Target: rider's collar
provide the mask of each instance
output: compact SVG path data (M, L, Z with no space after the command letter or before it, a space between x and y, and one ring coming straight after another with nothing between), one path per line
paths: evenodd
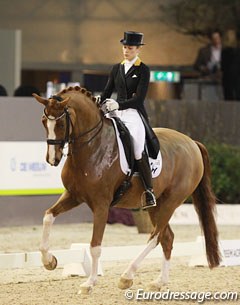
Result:
M138 56L136 60L133 64L135 66L140 66L141 62L141 60ZM123 65L127 62L130 62L128 61L124 60L120 63Z

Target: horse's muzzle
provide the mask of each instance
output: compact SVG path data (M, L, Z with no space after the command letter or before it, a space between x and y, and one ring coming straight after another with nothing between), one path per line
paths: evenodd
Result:
M48 164L49 163L51 166L56 166L54 167L58 166L61 160L61 159L56 158L53 160L51 160L47 158L46 160Z
M58 166L58 165L60 162L60 160L56 159L55 158L54 166Z

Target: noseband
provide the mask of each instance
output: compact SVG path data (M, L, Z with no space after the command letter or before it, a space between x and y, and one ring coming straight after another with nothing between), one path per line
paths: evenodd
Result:
M44 114L46 118L53 121L57 121L65 116L66 122L66 126L65 135L64 139L47 139L47 144L50 145L60 145L60 148L64 148L64 147L66 143L71 144L82 138L84 136L89 134L97 129L96 133L89 139L80 143L85 144L86 144L90 142L95 138L102 128L103 124L103 118L101 117L100 121L92 128L84 132L79 134L76 138L71 138L70 135L70 125L71 125L73 129L73 126L68 108L69 107L65 107L63 113L59 116L55 118L49 117L46 112L46 109L44 109ZM98 129L99 125L101 127ZM69 156L69 151L68 154Z

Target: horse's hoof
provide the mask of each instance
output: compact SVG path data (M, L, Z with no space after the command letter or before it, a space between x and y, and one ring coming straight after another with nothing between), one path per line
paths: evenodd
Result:
M147 286L147 290L150 291L160 291L162 286L161 284L154 281L150 282Z
M48 264L44 264L45 269L49 270L53 270L56 269L57 265L57 261L56 257L52 255L52 261Z
M157 281L153 281L149 283L147 287L147 291L161 291L161 289L167 286L167 284L161 283Z
M121 277L120 278L118 285L118 288L121 289L126 289L130 288L133 284L133 280L131 279L129 279Z
M93 287L91 286L80 286L80 290L78 292L79 296L80 294L84 295L88 295L92 293Z

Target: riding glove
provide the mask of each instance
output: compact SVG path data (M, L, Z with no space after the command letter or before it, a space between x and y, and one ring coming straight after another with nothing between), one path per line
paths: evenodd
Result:
M119 109L119 104L113 99L106 99L105 102L105 106L107 111L110 112L114 111Z
M101 104L101 97L102 96L99 95L95 96L96 101L95 102L97 105L98 106L102 105Z

